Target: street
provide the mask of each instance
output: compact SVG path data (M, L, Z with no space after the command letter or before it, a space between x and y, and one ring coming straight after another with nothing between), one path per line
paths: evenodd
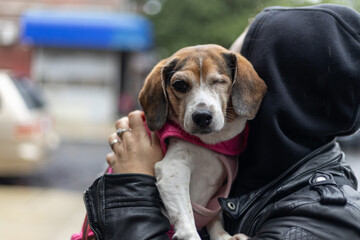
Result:
M103 173L106 166L105 156L110 150L105 137L95 141L73 140L63 140L58 150L51 155L49 163L37 173L32 176L15 178L0 178L0 239L28 239L32 240L53 239L69 239L71 234L80 231L85 214L85 209L82 200L82 192L89 187L96 177ZM360 149L349 148L345 150L347 158L357 175L360 179Z
M105 155L109 152L109 148L105 139L94 142L88 141L88 142L73 140L64 140L58 150L51 155L48 163L45 167L35 174L31 176L14 178L0 178L0 239L18 239L41 240L49 239L56 240L70 239L71 234L75 233L80 231L85 215L85 210L82 197L83 191L105 170Z
M96 177L103 173L103 172L106 167L106 162L105 157L107 153L111 151L106 141L107 140L92 142L90 141L86 142L82 142L71 140L63 140L58 150L51 155L49 163L35 175L16 179L15 181L19 181L19 184L24 185L42 187L62 189L78 191L84 191L94 181Z
M80 191L84 191L93 181L93 180L103 172L106 166L105 156L110 150L105 140L102 142L78 142L69 140L71 141L63 141L58 150L49 156L49 161L46 166L33 175L24 177L8 178L0 178L0 183L12 185L32 186Z

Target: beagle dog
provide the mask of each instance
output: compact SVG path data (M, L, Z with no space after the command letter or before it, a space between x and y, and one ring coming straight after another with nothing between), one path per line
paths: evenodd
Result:
M246 142L246 136L239 137L247 128L247 120L254 119L266 91L266 85L246 59L239 54L228 50L218 45L199 45L181 49L170 57L159 62L149 74L139 95L139 101L145 113L147 126L150 130L160 132L170 123L172 131L179 131L173 135L166 135L167 151L163 160L155 164L155 173L157 180L157 187L165 207L167 215L175 231L174 239L200 239L197 230L205 224L211 239L225 240L230 239L246 239L246 235L238 234L232 237L223 229L221 209L217 200L218 196L226 197L230 190L230 186L235 174L237 161L236 156L239 152L241 141ZM235 142L235 154L231 154L226 144L222 151L216 151L216 146L234 139L241 140ZM197 220L196 215L207 219ZM188 135L183 138L178 134Z

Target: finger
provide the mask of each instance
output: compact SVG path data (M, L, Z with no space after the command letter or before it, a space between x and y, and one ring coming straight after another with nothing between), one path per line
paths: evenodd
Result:
M123 117L116 121L116 125L115 123L116 129L117 129L121 128L126 129L130 128L129 123L129 118L127 117Z
M116 133L112 133L109 137L108 140L109 146L116 137L117 139L117 137Z
M123 130L127 129L130 131L124 131L118 132L117 133L119 137L119 138L123 139L123 135L126 134L132 133L130 132L132 131L130 126L129 125L129 119L128 117L124 117L120 119L116 122L116 125L117 131L119 130Z
M144 120L144 113L141 111L133 111L128 115L129 119L129 124L131 128L135 134L144 135L148 136L148 133L145 127Z
M115 150L117 145L121 145L119 143L121 142L120 138L115 134L117 133L114 133L110 135L108 139L108 142L110 147L114 152Z
M109 166L113 166L113 165L115 162L115 157L114 152L110 152L112 153L108 153L106 156L106 160Z

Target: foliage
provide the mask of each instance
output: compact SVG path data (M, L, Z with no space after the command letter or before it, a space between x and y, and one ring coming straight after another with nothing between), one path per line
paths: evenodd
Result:
M168 55L185 46L209 43L215 43L228 48L232 43L246 27L251 19L265 7L277 5L280 6L303 6L321 3L335 3L349 5L354 8L359 7L360 0L332 0L328 1L314 0L161 0L155 0L162 5L161 11L157 14L148 16L153 22L155 30L155 37L157 46L165 49L162 55Z

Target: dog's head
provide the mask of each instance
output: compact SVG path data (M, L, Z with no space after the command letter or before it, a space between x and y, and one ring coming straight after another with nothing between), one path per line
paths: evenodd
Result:
M172 56L159 62L147 77L140 93L139 100L146 116L147 124L150 130L157 130L163 127L167 118L172 119L182 126L184 130L193 135L202 135L221 131L226 123L239 117L245 119L253 119L258 109L266 91L266 85L246 59L239 54L229 51L219 45L200 45L192 47L187 47L178 51Z

